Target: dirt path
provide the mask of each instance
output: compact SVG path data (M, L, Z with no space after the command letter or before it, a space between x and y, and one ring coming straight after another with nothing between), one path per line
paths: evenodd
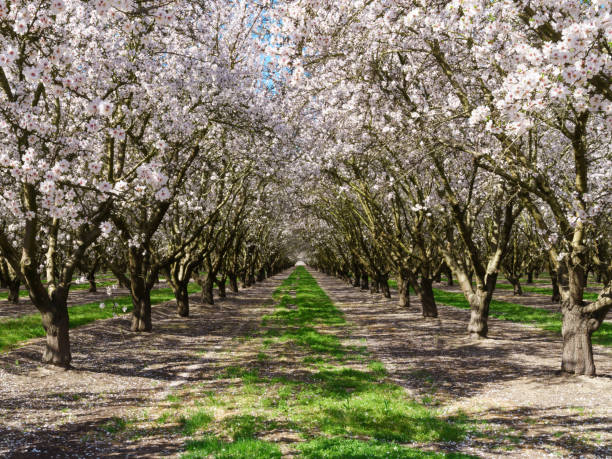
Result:
M412 297L411 308L399 308L396 297L388 299L351 287L339 280L314 271L309 271L354 326L354 338L364 339L369 350L384 363L393 381L411 391L415 397L429 400L432 396L442 402L442 410L451 412L461 410L482 422L480 428L488 437L471 438L461 449L465 452L473 452L483 457L543 457L550 455L569 457L612 457L612 353L610 349L596 346L594 352L599 376L595 378L562 376L558 372L562 343L558 336L524 325L493 319L489 323L491 339L473 343L464 336L470 311L439 305L440 319L423 319L417 299Z
M152 422L146 432L120 444L112 439L111 430L120 428L124 419L154 420L162 400L174 389L191 382L213 379L234 344L231 339L258 328L262 314L266 312L273 290L290 273L286 272L218 302L214 307L199 304L197 295L191 297L192 316L184 320L176 315L174 301L153 308L154 333L148 334L130 333L128 317L100 321L71 331L74 370L67 371L41 366L39 362L44 340L34 340L26 346L0 356L0 457L14 458L115 457L173 457L182 450L184 438Z

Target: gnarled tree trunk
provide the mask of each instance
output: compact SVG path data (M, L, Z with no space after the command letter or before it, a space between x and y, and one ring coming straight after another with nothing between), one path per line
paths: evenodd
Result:
M8 289L8 302L15 304L19 304L20 294L20 286L21 282L19 278L9 278L6 282Z
M50 364L66 368L70 368L71 358L69 331L69 319L67 303L67 289L61 288L57 288L51 296L51 301L49 305L42 308L41 314L43 327L46 333L46 346L41 360L45 363Z
M363 271L361 273L361 290L369 290L369 278L367 273Z
M137 277L131 279L130 286L132 303L133 305L131 331L146 332L152 331L151 300L150 295L151 291L143 279Z
M560 269L561 274L562 298L561 309L563 316L562 334L563 338L563 351L561 368L563 372L591 376L595 375L596 371L593 358L592 341L592 335L601 325L611 307L610 300L612 296L609 286L600 294L600 298L593 304L597 305L601 300L600 309L588 311L594 305L588 305L583 302L584 286L584 268L578 264L569 268L562 263ZM567 277L562 275L567 272Z
M589 375L595 375L595 368L591 340L592 333L599 327L599 323L580 313L580 306L571 305L569 301L561 307L564 310L562 330L563 342L562 371L569 373Z
M238 278L236 274L234 273L230 273L229 276L229 282L230 290L236 294L239 290L238 285Z
M471 338L477 339L486 338L488 334L488 320L490 304L498 275L496 274L488 274L486 277L485 285L481 286L476 286L473 293L469 295L468 299L470 306L470 321L468 325L468 333Z
M420 284L419 295L421 301L422 307L422 313L424 317L438 317L437 307L434 296L433 287L433 279L423 276L422 276Z
M409 281L408 276L405 272L400 272L397 280L398 284L398 294L399 298L398 303L400 307L410 307L410 285Z
M224 298L227 296L226 291L226 279L227 278L223 277L217 283L219 291L219 296L220 298Z
M214 279L207 273L204 281L201 285L202 290L201 293L201 299L204 304L214 305L214 295L213 291L214 283Z
M190 305L189 304L189 296L188 292L189 278L186 279L188 280L178 281L175 286L173 282L173 288L177 305L177 314L181 317L188 317Z
M515 295L519 295L519 296L523 294L522 288L520 282L520 278L517 276L512 276L510 275L506 277L510 283L513 287L513 294Z

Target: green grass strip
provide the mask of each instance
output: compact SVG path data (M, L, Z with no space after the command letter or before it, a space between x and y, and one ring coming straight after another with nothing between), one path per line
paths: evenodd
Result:
M70 291L83 290L89 289L89 284L76 284L72 283L70 287ZM107 287L108 286L116 285L118 283L115 281L104 281L102 282L96 282L97 287L98 289ZM28 290L22 289L19 292L20 298L28 297ZM4 300L8 299L8 292L0 292L0 300L4 299Z
M231 391L216 392L213 398L198 398L196 403L209 413L217 406L231 406L234 413L219 420L211 432L212 423L201 427L204 437L186 442L185 458L239 458L258 459L281 457L277 443L261 439L272 432L290 430L299 434L305 441L291 442L299 458L467 458L472 456L429 452L405 446L413 442L459 442L473 429L474 423L462 415L451 417L442 415L438 409L410 398L403 388L389 381L383 364L372 359L364 346L344 345L340 336L346 337L347 323L343 314L334 304L306 269L298 267L272 295L278 301L275 312L264 317L258 338L262 338L262 350L252 364L226 368L218 377L232 380ZM278 373L273 377L260 372L261 362L268 362Z
M526 285L521 285L522 290L526 292L535 293L551 296L553 292L552 288L540 287L534 287ZM596 301L598 297L598 294L594 292L583 292L583 299L592 301ZM509 284L498 283L496 286L496 289L513 290L513 286Z
M42 326L41 317L39 313L26 315L18 318L0 320L0 352L13 348L21 343L30 339L45 336L45 332ZM94 321L113 317L115 313L122 314L123 307L127 308L126 313L132 312L132 304L130 295L119 297L109 297L104 300L105 308L100 309L100 302L95 302L69 307L70 328L76 328ZM170 288L164 288L151 291L151 304L156 305L174 299L174 294ZM195 284L189 284L189 293L199 292L199 287ZM112 308L116 301L118 309Z
M532 325L544 330L555 332L560 335L562 326L562 316L560 313L498 300L492 300L490 307L490 316L503 320ZM436 302L450 306L466 309L470 308L469 304L462 293L450 292L434 289L434 294ZM607 323L603 323L599 329L593 335L592 339L593 343L605 346L612 346L612 324Z
M561 313L547 310L539 308L526 306L515 303L496 300L491 300L490 311L490 315L495 318L508 321L532 325L544 330L551 331L560 335L562 328L562 317ZM438 289L434 289L435 302L464 309L470 309L469 304L462 293L454 292L450 292ZM597 331L593 334L592 341L595 344L612 347L612 324L604 322ZM552 296L552 290L548 289L532 287L540 293L550 293ZM390 287L397 288L397 282L391 279L389 282ZM589 295L593 295L597 298L597 294L589 294L585 293L585 298ZM496 285L499 289L500 284ZM414 293L412 289L410 293Z

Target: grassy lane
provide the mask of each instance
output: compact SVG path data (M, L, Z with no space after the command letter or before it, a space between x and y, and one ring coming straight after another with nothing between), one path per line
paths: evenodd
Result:
M8 350L30 339L45 336L40 314L32 314L13 319L0 319L0 352ZM111 298L104 302L105 306L102 310L99 302L95 302L69 307L70 329L75 328L92 322L96 320L110 318L117 314L131 312L132 306L130 295ZM173 291L169 288L156 289L151 292L151 301L153 305L162 303L174 299ZM191 283L188 292L193 293L200 290L198 285Z
M243 337L228 356L230 365L219 370L218 381L206 382L198 387L185 388L167 398L172 403L159 417L158 422L188 437L183 458L278 458L286 454L307 458L464 458L469 456L456 453L448 454L421 450L433 442L443 451L447 442L460 442L473 427L462 417L445 417L435 408L421 404L408 397L404 389L389 382L383 365L370 357L365 347L350 341L350 331L342 314L304 268L298 267L275 292L274 298L278 303L274 312L263 318L261 329L254 335Z
M492 300L490 307L490 316L498 319L527 324L532 325L541 329L554 332L560 335L562 326L562 316L560 313L538 308L526 306L504 301ZM438 289L434 289L434 295L436 302L445 305L465 309L469 309L469 304L462 293L454 292L450 292ZM612 324L608 323L603 323L599 329L593 335L592 340L594 344L612 347ZM391 287L397 288L397 284L394 280L389 282Z

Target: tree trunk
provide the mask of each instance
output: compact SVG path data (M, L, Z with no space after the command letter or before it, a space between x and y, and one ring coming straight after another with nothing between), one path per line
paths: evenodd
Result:
M551 271L550 274L551 281L552 285L552 291L553 291L551 299L552 303L560 303L561 299L560 289L558 279L557 273L555 271Z
M230 290L235 293L238 293L239 289L238 288L238 279L236 274L230 273L229 276L229 280Z
M453 285L453 274L451 269L448 269L447 272L447 286L452 287Z
M562 307L563 311L563 323L562 328L563 342L562 371L567 373L582 374L591 376L595 375L595 367L593 357L591 338L593 331L588 318L580 314L580 307L576 305L572 308L569 301Z
M42 359L43 363L51 364L65 368L70 368L71 358L69 331L69 317L66 299L53 299L49 311L42 313L42 324L46 334L46 347Z
M519 295L519 296L523 294L522 288L520 282L520 278L517 276L510 276L510 275L506 277L513 287L513 294L515 295Z
M379 283L380 284L380 288L382 293L385 298L391 298L391 295L388 282L388 278L385 276L383 277L382 277Z
M471 338L478 339L486 338L488 333L488 318L490 305L497 278L497 274L490 274L486 276L486 282L484 286L480 287L477 286L473 294L469 295L470 312L470 321L468 327L468 333Z
M219 295L220 298L224 298L227 296L226 293L226 278L224 277L220 279L218 283Z
M533 284L533 271L531 270L530 269L527 273L527 284Z
M563 316L562 334L563 338L563 351L561 368L563 372L583 375L594 376L596 372L594 363L591 338L594 331L598 329L603 321L609 309L605 308L589 313L584 311L585 302L583 302L585 273L583 267L579 264L569 267L562 263L558 271L560 278L560 283L563 287L562 292L562 302L561 309Z
M433 280L426 277L422 277L420 284L420 290L419 294L422 306L422 311L423 317L438 317L437 307L434 296L433 287Z
M89 282L89 292L94 294L97 290L95 275L98 265L98 261L96 260L91 268L87 274L87 279Z
M360 274L359 270L355 269L353 271L352 286L355 287L360 287Z
M177 314L181 317L189 317L189 296L188 291L189 279L188 277L186 281L178 282L173 288L177 305Z
M20 294L19 296L20 290L20 283L21 285L20 279L8 279L6 283L9 290L8 295L8 302L15 304L19 304Z
M368 274L364 272L362 272L361 275L361 290L369 290L369 281Z
M214 296L213 292L214 282L212 277L207 273L204 283L201 285L202 289L201 294L201 299L204 304L214 305Z
M399 300L398 302L400 307L410 307L410 286L407 275L402 275L398 276L398 288Z
M131 295L133 307L132 317L131 330L137 332L150 332L152 329L151 306L150 290L147 286L143 278L139 276L135 276L130 280L131 288Z
M248 278L248 286L251 286L255 284L255 278L254 269L250 269L249 271Z

